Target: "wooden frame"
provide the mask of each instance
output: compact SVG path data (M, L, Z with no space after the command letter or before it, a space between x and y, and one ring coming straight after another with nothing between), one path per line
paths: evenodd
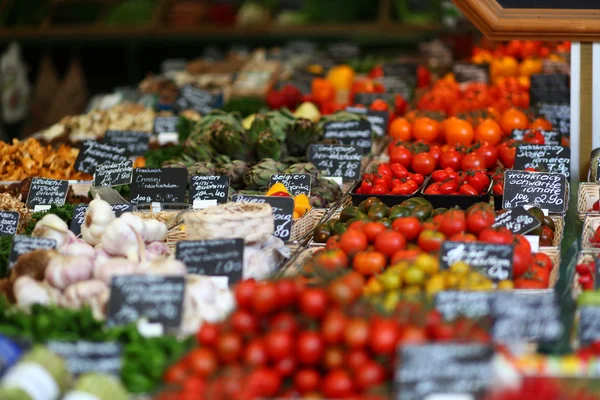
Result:
M590 41L598 41L600 37L600 9L589 10L581 9L506 9L502 8L496 0L452 0L456 5L479 30L487 37L493 40L529 39L554 40L567 40L583 42Z

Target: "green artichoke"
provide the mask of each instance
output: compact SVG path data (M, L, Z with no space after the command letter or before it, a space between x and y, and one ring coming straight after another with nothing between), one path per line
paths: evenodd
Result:
M318 208L326 208L328 204L324 197L319 194L318 194L311 192L310 196L309 197L309 202L311 206L311 207Z
M252 143L257 143L259 134L266 130L271 131L274 136L279 142L284 143L286 138L286 132L289 126L294 123L295 118L289 110L284 108L277 110L273 110L266 113L257 114L249 131L249 138Z
M243 178L248 190L264 191L268 188L270 181L271 175L276 174L281 174L285 168L285 165L272 159L268 158L258 163L251 168L244 174Z
M295 163L286 168L283 173L286 174L310 174L312 178L311 185L317 185L320 177L320 171L311 163Z
M342 190L337 183L329 179L323 178L319 178L316 185L314 183L311 189L311 194L319 195L323 197L327 202L329 207L330 206L341 198L342 194Z
M191 177L191 175L203 175L201 176L216 175L216 165L210 162L199 162L194 164L188 168L188 173Z
M245 173L250 169L250 165L246 162L242 160L235 160L228 163L223 164L216 169L216 173L219 175L227 175L230 179L230 186L237 190L245 188L244 180L243 178Z
M282 147L271 131L266 130L260 133L256 145L256 151L258 159L260 160L268 158L271 158L275 160L280 160L282 153Z
M306 156L308 146L313 143L317 143L321 138L321 136L312 122L307 119L299 118L293 124L288 126L286 137L286 143L290 156Z
M232 159L248 160L250 153L250 146L246 139L245 132L242 130L236 130L231 126L219 121L215 121L211 127L210 134L210 145L218 153L226 156Z

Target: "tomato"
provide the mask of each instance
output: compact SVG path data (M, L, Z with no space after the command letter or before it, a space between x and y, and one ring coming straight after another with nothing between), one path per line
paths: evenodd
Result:
M447 143L452 146L459 144L463 145L468 146L472 143L474 136L473 128L469 122L460 119L455 117L452 117L444 121L443 128L446 138Z
M494 119L488 118L481 122L477 127L475 131L475 140L483 142L487 142L491 145L494 146L499 143L502 137L502 129L498 123Z
M397 263L401 261L411 261L413 260L422 252L420 248L412 248L414 249L406 250L401 250L397 252L391 257L390 264L392 265Z
M553 267L552 261L550 257L547 255L543 253L536 253L533 257L533 261L532 259L533 264L541 267L549 271L551 271Z
M266 365L268 361L268 357L267 353L265 340L260 338L256 338L248 343L245 347L243 359L245 364L252 366Z
M435 170L431 175L431 179L435 182L442 182L448 179L448 173L445 171L441 169L439 170Z
M396 231L392 230L387 230L378 234L375 239L374 246L377 251L383 254L388 257L392 256L395 252L404 248L406 244L406 240L404 236L400 233Z
M451 168L456 171L460 169L462 160L464 155L454 149L450 149L443 152L440 158L440 168L444 169Z
M321 379L320 373L313 369L302 369L297 371L295 375L293 381L295 390L299 392L297 393L304 394L318 391L320 387Z
M359 318L352 318L347 321L345 326L344 333L344 342L348 348L353 349L363 348L367 345L369 338L369 323L365 319Z
M529 277L524 275L514 280L516 290L517 289L546 289L548 286L547 282L544 282L544 280L536 277Z
M228 363L232 363L239 359L241 355L243 346L241 337L237 334L232 332L223 332L218 339L217 344L217 350L219 357L223 362Z
M265 337L265 341L268 358L272 361L278 361L290 356L293 354L294 346L294 342L292 334L279 330L273 330L268 333Z
M351 303L355 300L355 294L353 288L346 282L341 278L337 278L330 282L327 288L328 293L330 298L335 304L340 305L347 305Z
M540 145L545 144L545 139L541 132L538 130L529 130L524 134L522 142L533 144L538 144Z
M498 146L498 158L505 168L513 168L516 154L516 147L517 143L513 140L508 140L510 141L505 142Z
M343 280L351 287L354 292L355 296L361 296L363 288L365 283L365 279L362 275L355 271L349 271L344 277L343 275Z
M513 130L518 129L527 129L529 125L529 122L526 114L523 112L515 108L511 108L503 113L500 120L500 125L505 134L507 135L511 134Z
M232 326L235 331L243 336L249 336L257 332L258 324L258 320L253 314L246 310L242 309L237 309L231 314L230 319Z
M459 233L450 237L448 240L452 241L467 242L476 242L478 237L470 233Z
M475 196L480 195L480 192L476 190L473 186L467 183L466 183L462 185L461 186L459 190L459 194L464 195Z
M467 182L480 194L485 193L488 191L490 183L490 179L488 175L484 172L480 171L468 171L466 178Z
M502 183L497 183L493 186L492 190L495 195L503 195L504 191L503 185L503 181Z
M474 152L484 159L485 168L490 169L494 168L496 166L498 158L498 152L495 146L487 142L482 142L480 147Z
M188 370L186 366L182 362L178 362L167 369L164 375L164 382L170 384L174 384L182 382L188 375Z
M271 320L269 325L272 330L278 330L289 333L294 334L298 328L298 324L296 319L292 313L286 312L282 312L273 316Z
M402 117L398 117L393 120L390 124L388 133L393 139L403 141L410 141L412 138L412 125L407 119Z
M257 285L254 279L248 279L242 281L237 284L234 290L234 294L236 299L236 303L238 307L247 308L251 307Z
M383 366L373 360L369 360L366 364L364 364L361 368L357 370L354 376L354 381L357 388L363 391L367 390L381 384L385 381L386 372Z
M458 191L459 185L457 181L455 180L449 179L443 182L440 184L439 189L440 194L450 194L455 193Z
M408 165L404 165L403 163L395 162L396 163L391 163L390 167L392 171L393 177L399 179L405 178L409 175L409 171L407 169L410 165L412 161L412 153L409 160Z
M424 250L428 252L435 252L439 250L445 238L444 234L430 230L424 230L419 234L417 242L419 246Z
M411 241L417 238L421 230L421 225L419 219L415 217L410 216L408 217L400 217L393 221L391 228L399 232L404 236L406 240Z
M323 359L323 364L326 369L330 370L343 367L344 365L344 350L340 347L328 346L325 351Z
M209 347L211 347L215 345L217 341L219 334L219 329L217 324L212 323L208 322L204 322L198 331L196 335L197 342L202 345Z
M299 310L305 315L317 319L322 317L327 310L328 302L328 296L326 291L321 288L307 288L299 295Z
M303 331L297 336L296 343L296 357L298 362L303 365L309 365L311 366L319 364L323 356L325 346L322 338L317 332L309 331Z
M504 228L493 228L489 227L491 228L486 228L481 231L478 237L479 240L483 242L503 244L512 244L513 239L513 235L508 229Z
M513 256L513 274L516 278L524 274L532 263L533 258L531 252L531 247L529 242L521 235L515 235L514 240L515 244Z
M485 229L491 227L495 220L495 213L493 208L490 204L484 203L477 203L467 209L466 216L467 217L466 222L467 230L475 235L479 235L480 232Z
M433 339L439 342L448 341L454 339L455 333L455 327L451 324L446 322L442 322L432 328L430 334Z
M315 256L315 261L316 265L322 268L327 271L331 272L335 272L340 271L344 269L348 266L348 258L345 252L340 249L328 249L318 252Z
M410 344L421 344L427 342L427 336L424 328L413 326L406 326L402 331L399 342L403 345Z
M335 309L328 312L325 316L322 322L321 327L321 335L325 343L332 345L340 344L343 340L344 332L347 320L344 314L340 311Z
M375 99L371 104L369 108L370 110L379 111L387 111L389 108L389 106L386 101L385 101L381 99Z
M290 279L281 279L276 282L276 286L278 295L278 299L279 305L283 308L295 304L296 299L297 295L296 288L294 281Z
M465 212L461 210L455 209L451 209L443 214L439 228L439 232L440 232L447 236L451 236L465 231L466 227L466 221Z
M324 377L322 383L322 393L325 398L334 399L340 399L350 397L353 393L353 381L350 375L345 370L339 369L331 371Z
M434 183L428 186L424 191L425 194L441 194L440 190L439 189L442 183L443 182L434 182Z
M397 342L399 337L399 327L396 321L389 319L383 319L379 318L371 323L369 337L369 346L374 353L378 355L387 355L392 356L395 354Z
M381 253L374 251L361 251L354 256L353 262L353 266L354 270L363 275L367 276L376 274L382 272L386 265L386 257Z
M277 301L278 295L277 288L275 284L271 282L265 282L257 285L252 302L252 308L254 312L258 315L265 315L269 314L277 309L278 305Z
M474 170L482 170L486 169L486 164L484 158L478 154L473 152L464 156L461 162L461 168L463 171Z
M533 121L530 126L530 129L550 130L554 129L552 125L549 121L542 117L539 117Z
M366 249L368 245L368 241L367 236L363 232L356 230L348 230L340 236L339 246L341 250L345 252L346 254L351 255Z
M439 130L439 124L436 120L426 117L419 117L414 120L412 127L414 139L421 140L427 143L431 143L435 142L438 138Z
M436 167L439 163L439 161L443 152L442 148L438 145L431 145L429 146L430 148L429 153L434 159L436 163Z
M256 398L273 397L277 395L281 386L281 377L275 370L265 367L260 367L255 369L247 376L244 387L245 394L247 394L249 398Z
M424 176L429 175L435 170L435 165L436 163L434 158L430 154L426 153L420 153L415 155L414 156L411 165L414 172L424 175Z

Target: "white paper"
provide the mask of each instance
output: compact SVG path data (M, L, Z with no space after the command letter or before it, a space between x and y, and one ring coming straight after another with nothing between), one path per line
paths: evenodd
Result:
M159 202L152 202L151 205L152 211L155 213L157 213L161 211L162 210L161 203Z
M532 252L533 253L537 253L539 250L539 236L537 235L524 235L524 236L529 242L531 246Z
M228 277L226 276L210 276L211 282L212 280L219 289L227 289L229 288Z
M340 187L340 189L343 185L343 179L342 177L338 177L326 176L325 179L328 179L333 181L337 183Z
M49 210L51 207L51 205L35 205L34 208L34 212L37 212Z
M157 140L159 145L165 145L170 143L177 144L179 143L179 136L177 132L168 132L166 133L159 133L157 136Z
M195 199L193 202L192 208L195 209L204 209L213 206L217 206L217 200L215 199L205 200Z
M146 320L148 319L139 319L136 325L138 332L143 336L148 338L151 337L158 337L163 336L164 332L164 326L160 323L151 323Z
M426 396L424 400L474 400L474 397L470 394L460 394L456 393L454 394L451 393L447 394L433 394Z

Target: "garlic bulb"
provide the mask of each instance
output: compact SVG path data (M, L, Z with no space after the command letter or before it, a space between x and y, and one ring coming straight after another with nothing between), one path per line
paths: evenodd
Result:
M101 245L97 245L94 249L95 251L94 264L95 268L99 268L102 265L108 261L112 259L112 256L101 247Z
M154 241L147 245L146 250L147 260L150 261L168 256L170 252L170 250L167 244L163 242Z
M63 299L61 303L64 307L76 309L80 308L85 305L87 305L91 307L93 314L96 319L102 319L104 316L104 309L110 295L110 290L107 284L99 280L92 279L75 283L67 287L65 290Z
M112 221L107 227L107 234L102 235L101 244L105 251L112 255L120 256L124 256L133 261L140 261L140 259L145 258L145 247L143 241L143 237L136 228L135 219L131 220L129 217L123 218L129 213L125 213L119 218ZM142 221L141 225L144 226ZM130 222L133 222L133 226ZM138 217L141 222L142 220Z
M58 249L58 253L67 256L71 255L84 256L91 259L95 259L96 253L95 248L80 239L75 239L74 241L66 243Z
M141 272L145 274L160 275L187 275L187 269L185 264L178 260L170 258L159 258L151 261L143 262L140 266Z
M146 225L144 220L140 217L129 212L128 212L121 215L118 219L128 224L133 230L137 232L144 241L146 241Z
M134 274L139 272L139 264L126 258L120 257L111 258L95 268L93 272L93 278L110 285L113 276L120 275Z
M145 230L145 234L144 239L146 243L157 241L164 241L167 236L167 228L166 224L155 219L148 220L144 220Z
M58 254L51 258L49 263L45 271L45 278L54 288L63 289L76 282L89 279L91 277L93 268L92 260L88 257L84 255L62 255Z
M13 290L17 305L23 308L27 308L32 305L36 304L47 305L55 304L61 301L61 292L45 283L39 282L28 276L21 276L14 281Z
M47 238L56 240L57 248L60 247L68 241L76 238L74 234L69 229L66 223L60 218L57 215L48 213L42 219L37 222L31 236Z
M115 219L115 215L110 205L106 201L99 199L93 199L90 203L85 215L84 223L81 228L82 237L88 244L93 245L100 243L102 235L109 224Z

